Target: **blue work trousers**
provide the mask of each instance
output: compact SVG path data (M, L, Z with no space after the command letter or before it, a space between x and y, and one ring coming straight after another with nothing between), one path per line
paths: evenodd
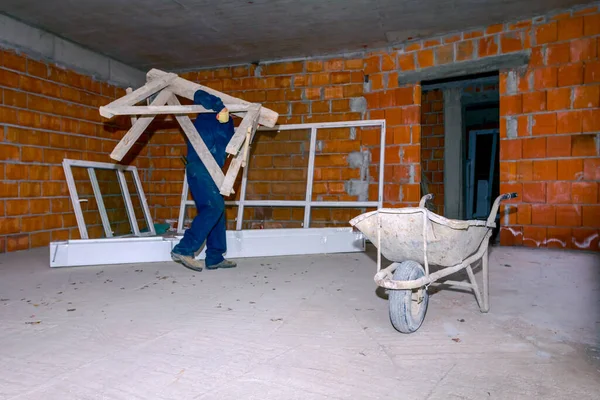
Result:
M226 223L224 199L203 163L199 161L187 164L186 169L188 185L197 209L197 215L193 220L190 228L186 230L183 237L173 250L176 253L187 256L195 256L206 240L206 256L205 263L209 266L215 265L223 261L227 249L226 242Z

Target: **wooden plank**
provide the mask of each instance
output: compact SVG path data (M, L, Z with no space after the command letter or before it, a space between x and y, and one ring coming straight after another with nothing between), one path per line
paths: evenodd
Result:
M250 106L252 107L247 113L236 130L233 136L227 145L226 152L232 155L237 155L241 147L244 142L248 128L256 125L256 122L260 113L261 105L257 104Z
M218 188L221 188L224 178L222 170L212 155L188 116L186 115L176 115L175 117L181 126L184 132L190 141L193 147L208 171ZM170 105L177 106L181 105L175 95L172 95L167 102Z
M251 103L215 90L186 80L178 77L171 83L170 88L175 94L188 99L193 100L194 93L198 90L202 90L208 93L219 97L225 103L229 104L250 105ZM267 108L263 107L260 112L259 123L264 126L270 127L274 127L280 114ZM147 74L147 81L153 81L162 78L168 73L157 69L152 69ZM245 116L234 112L233 114L239 117Z
M137 120L137 116L136 115L132 115L131 118L131 122L133 126L135 124ZM131 94L133 91L134 90L130 87L129 86L126 90L126 94Z
M153 116L146 116L138 118L127 133L115 147L110 155L111 158L117 161L121 161L125 155L148 127L155 117ZM156 106L165 104L172 94L169 90L163 89L151 103Z
M241 167L246 165L246 163L249 151L248 146L245 151L238 152L237 154L231 162L223 183L219 192L224 196L229 196L234 193L233 188ZM246 139L248 145L252 142L258 126L258 118L256 117L252 119L252 124L246 127L245 139ZM249 128L251 132L248 138L246 134ZM258 113L254 114L258 116Z
M163 106L155 106L151 105L149 106L127 106L111 107L107 110L113 115L153 115L176 114L187 114L210 113L214 113L214 110L208 110L200 105ZM230 112L246 112L251 106L232 104L224 104Z
M466 61L426 68L418 71L399 72L398 83L400 86L434 80L445 79L490 72L500 71L524 67L528 65L530 57L530 51L525 51L496 56L486 57L478 60Z
M166 87L178 77L176 74L170 73L164 73L161 77L152 81L148 82L143 86L128 94L100 108L99 111L102 116L110 119L115 115L110 112L110 108L115 108L121 106L132 106L145 99L162 89Z

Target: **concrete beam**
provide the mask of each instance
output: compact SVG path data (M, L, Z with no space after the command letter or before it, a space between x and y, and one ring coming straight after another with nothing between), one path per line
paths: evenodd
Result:
M120 62L71 42L43 30L31 26L5 15L0 14L0 47L17 51L28 55L33 58L42 60L56 64L86 75L91 76L100 81L106 82L121 87L140 87L146 82L145 73Z
M504 55L488 57L476 60L460 62L428 68L416 71L399 72L398 83L400 85L414 84L426 81L450 78L465 76L504 70L515 69L528 65L530 57L530 51L523 51Z

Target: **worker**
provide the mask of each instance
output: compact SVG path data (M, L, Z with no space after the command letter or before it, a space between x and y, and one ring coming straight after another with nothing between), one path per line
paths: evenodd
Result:
M188 185L197 209L197 215L193 220L190 228L186 230L182 239L172 250L171 255L173 260L195 271L202 271L203 266L209 270L236 267L236 263L223 257L227 250L226 241L226 223L224 199L208 171L187 137L187 158L186 171ZM214 96L202 90L194 92L194 104L215 112L200 113L193 124L220 168L224 166L226 155L225 149L234 133L234 126L228 111L219 97ZM194 259L197 253L206 240L206 256L204 262Z

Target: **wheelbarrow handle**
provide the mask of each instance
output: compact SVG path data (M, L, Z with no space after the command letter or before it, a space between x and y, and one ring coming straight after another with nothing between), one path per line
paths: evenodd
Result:
M421 198L419 205L420 208L424 208L427 201L431 200L434 198L434 194L430 193L425 195Z
M513 199L518 197L518 193L512 192L514 193L506 193L499 196L498 196L494 202L486 223L487 227L495 227L495 220L498 212L499 206L501 201Z

